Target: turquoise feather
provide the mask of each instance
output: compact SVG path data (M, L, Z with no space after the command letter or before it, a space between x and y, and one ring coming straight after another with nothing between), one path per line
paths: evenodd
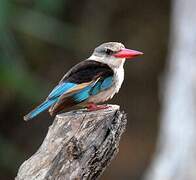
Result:
M27 121L33 118L39 114L43 111L49 108L52 104L56 103L58 99L52 99L54 100L49 100L45 101L40 105L33 110L25 116L24 115L24 120Z
M96 95L102 91L107 89L111 87L113 82L113 77L111 76L105 79L105 80L101 82L102 81L98 81L96 84L88 86L82 90L78 92L75 95L74 93L73 99L77 102L79 103L86 100L92 95Z
M49 99L62 95L64 93L69 90L69 89L77 86L77 84L69 82L64 82L64 83L57 85L52 91L49 95L48 98Z
M107 77L102 83L100 88L102 89L100 90L105 90L111 87L113 83L113 77L111 76L109 77Z
M40 105L33 110L24 117L24 118L26 121L31 119L33 118L42 112L47 109L58 101L60 96L70 89L71 88L76 87L74 86L78 86L76 85L78 84L67 82L60 84L54 88L50 94L49 95L46 101L45 101Z

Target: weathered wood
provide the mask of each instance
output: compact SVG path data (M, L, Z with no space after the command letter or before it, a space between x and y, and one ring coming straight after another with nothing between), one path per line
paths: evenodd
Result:
M126 116L124 112L120 112L118 105L111 105L108 109L90 112L86 111L85 109L73 111L57 115L53 123L49 129L48 133L41 146L36 153L22 164L15 179L18 180L57 180L82 179L97 179L108 165L114 156L117 155L120 138L125 129L126 123Z

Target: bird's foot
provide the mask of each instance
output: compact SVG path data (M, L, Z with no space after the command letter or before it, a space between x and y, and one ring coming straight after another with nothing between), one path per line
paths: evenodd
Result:
M86 107L87 107L88 111L95 111L109 108L109 106L105 105L97 105L94 103L88 103Z

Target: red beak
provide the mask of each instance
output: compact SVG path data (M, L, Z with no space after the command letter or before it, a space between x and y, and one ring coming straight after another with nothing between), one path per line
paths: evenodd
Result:
M143 53L135 50L132 50L124 48L120 50L120 51L113 55L114 57L119 58L131 58L141 55L143 55Z

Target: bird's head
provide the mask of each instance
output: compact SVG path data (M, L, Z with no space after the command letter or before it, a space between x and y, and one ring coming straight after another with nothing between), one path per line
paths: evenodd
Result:
M143 54L143 53L138 51L127 49L125 47L122 43L116 42L107 42L109 43L104 43L99 46L96 48L95 49L92 55L89 59L95 60L100 62L105 63L114 68L118 68L120 66L124 64L125 60L126 59L130 59Z

